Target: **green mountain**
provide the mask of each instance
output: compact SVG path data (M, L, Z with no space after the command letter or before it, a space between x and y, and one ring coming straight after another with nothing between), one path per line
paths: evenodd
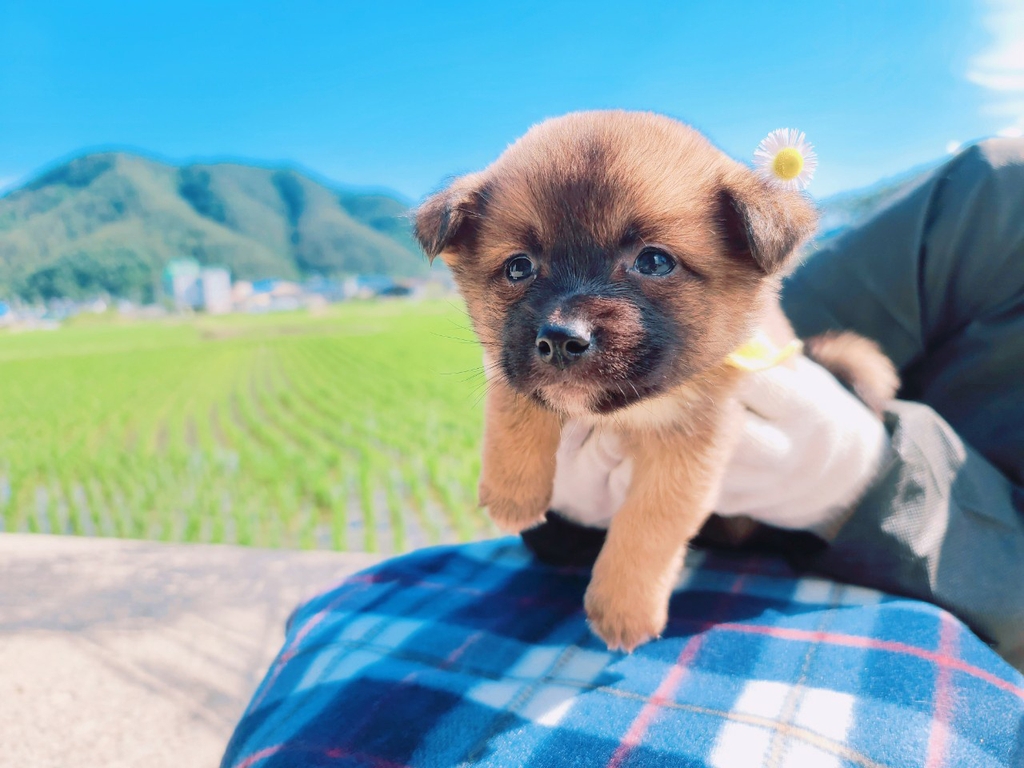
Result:
M869 186L838 193L817 201L820 216L818 237L820 242L826 242L851 227L866 219L878 211L905 195L921 183L927 174L938 166L939 161L934 161L881 180Z
M225 163L175 166L123 152L85 155L53 169L0 198L0 296L17 294L27 299L89 296L101 292L147 300L156 295L163 266L174 257L191 256L203 264L227 265L236 280L275 277L295 279L309 275L376 274L412 276L426 273L427 264L412 238L405 204L384 194L363 194L333 189L294 170Z
M30 300L63 296L80 299L102 292L149 301L158 294L162 267L173 258L192 256L202 263L228 266L236 280L275 277L296 279L311 275L384 274L399 277L425 274L428 266L412 236L407 205L392 196L333 189L297 171L228 163L175 166L123 152L86 155L57 167L0 198L0 298L17 295ZM911 189L933 163L865 187L820 200L819 243L825 242Z

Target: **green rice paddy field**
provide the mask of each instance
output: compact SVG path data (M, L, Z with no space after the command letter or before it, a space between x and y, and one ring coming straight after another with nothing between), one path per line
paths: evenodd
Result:
M428 544L477 538L495 531L475 502L483 387L480 353L457 302L392 302L342 304L319 314L207 317L128 323L111 318L79 320L54 332L0 333L0 527L7 531L33 531L184 541L227 542L247 545L397 552Z

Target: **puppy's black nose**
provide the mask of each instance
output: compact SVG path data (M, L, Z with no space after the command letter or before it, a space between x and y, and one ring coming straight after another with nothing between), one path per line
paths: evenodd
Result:
M578 327L574 328L549 324L545 324L540 330L536 339L536 347L537 353L541 360L560 368L567 367L585 355L591 346L591 337L589 332Z

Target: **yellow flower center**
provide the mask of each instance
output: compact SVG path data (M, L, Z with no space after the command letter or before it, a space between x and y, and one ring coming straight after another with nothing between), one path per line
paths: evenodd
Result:
M804 160L799 151L791 147L787 147L778 152L773 160L772 169L774 174L778 177L787 181L792 180L798 177L802 170L804 165Z

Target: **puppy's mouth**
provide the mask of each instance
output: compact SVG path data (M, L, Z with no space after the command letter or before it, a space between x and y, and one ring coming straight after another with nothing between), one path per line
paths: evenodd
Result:
M651 382L624 377L611 380L578 376L566 376L559 381L548 381L540 384L531 390L530 394L533 399L545 407L571 417L610 414L663 392L663 387Z

